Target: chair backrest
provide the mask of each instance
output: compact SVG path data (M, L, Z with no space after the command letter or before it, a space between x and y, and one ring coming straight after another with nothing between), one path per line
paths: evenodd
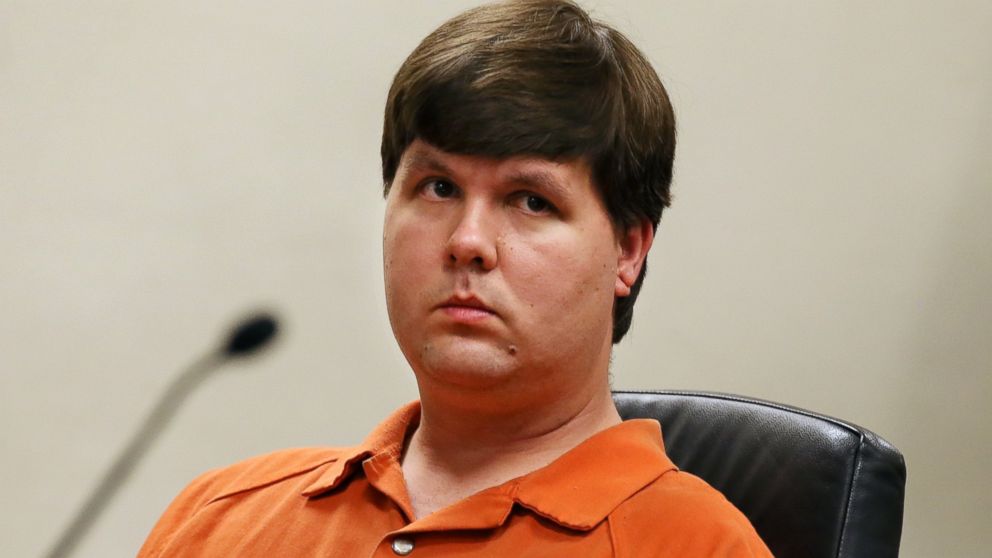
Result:
M892 445L870 431L850 423L789 406L727 394L680 391L641 392L617 391L613 395L622 418L653 418L660 421L668 455L681 469L701 477L721 492L746 515L777 558L897 558L901 532L906 471L903 457Z

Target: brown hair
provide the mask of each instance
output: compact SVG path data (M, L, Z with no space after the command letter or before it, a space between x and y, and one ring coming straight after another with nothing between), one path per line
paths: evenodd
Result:
M402 64L388 93L381 150L384 190L387 195L404 151L417 137L447 152L503 158L516 155L533 155L555 160L583 158L590 164L594 180L618 231L647 219L657 228L663 209L669 205L675 142L674 113L663 85L644 55L620 32L591 18L582 8L568 0L516 0L484 5L458 15L427 36ZM646 262L628 297L618 297L614 303L613 343L619 342L630 327L634 304L646 271Z

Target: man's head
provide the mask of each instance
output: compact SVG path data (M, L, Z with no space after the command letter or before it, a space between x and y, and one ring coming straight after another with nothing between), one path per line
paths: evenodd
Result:
M532 156L554 161L584 161L618 235L647 221L656 229L664 207L668 207L675 143L674 114L663 86L644 56L620 32L592 20L580 7L566 0L522 0L481 6L453 18L427 37L406 60L394 79L387 102L381 152L385 190L388 195L406 150L418 139L449 153L504 159L515 156ZM634 303L647 267L643 267L628 295L616 297L613 309L612 342L619 342L630 327Z

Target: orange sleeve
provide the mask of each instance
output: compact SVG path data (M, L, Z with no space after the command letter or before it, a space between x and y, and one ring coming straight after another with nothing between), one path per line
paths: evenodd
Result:
M616 555L623 558L657 557L686 558L768 558L773 556L746 518L718 492L693 475L678 470L662 475L659 481L646 488L618 508L609 518L611 535Z
M157 558L173 539L176 534L188 521L192 517L209 502L213 495L212 486L218 471L211 471L201 475L181 491L171 503L159 519L139 551L138 558Z
M192 519L211 502L232 493L297 476L334 461L338 451L330 448L293 448L253 457L232 465L209 471L199 476L180 492L161 516L138 553L138 558L159 558L186 526L190 525Z

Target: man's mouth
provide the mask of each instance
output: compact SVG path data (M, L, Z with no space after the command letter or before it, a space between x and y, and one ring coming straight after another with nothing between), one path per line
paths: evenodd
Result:
M475 296L453 296L440 305L439 309L449 317L458 322L469 323L478 322L498 315L495 311L484 302Z

